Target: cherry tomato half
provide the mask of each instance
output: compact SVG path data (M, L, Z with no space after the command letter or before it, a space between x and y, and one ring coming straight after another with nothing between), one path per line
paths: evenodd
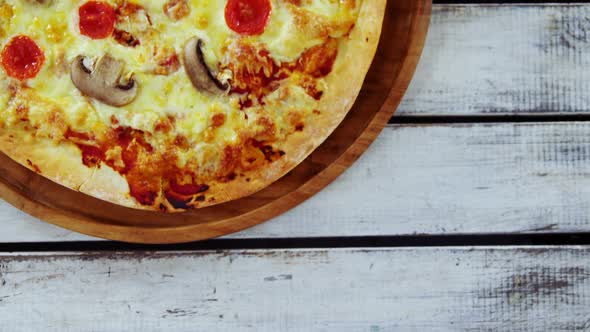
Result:
M116 13L114 8L108 3L100 1L90 1L87 2L79 8L79 25L80 33L93 39L102 39L110 37L114 30L116 18Z
M230 29L240 34L247 35L258 35L263 33L270 17L272 7L270 1L271 0L228 0L225 9L225 17L226 23Z
M23 35L19 35L12 38L7 45L3 48L0 61L8 76L21 80L33 78L38 74L42 67L45 60L45 57L43 52L35 42L30 37Z

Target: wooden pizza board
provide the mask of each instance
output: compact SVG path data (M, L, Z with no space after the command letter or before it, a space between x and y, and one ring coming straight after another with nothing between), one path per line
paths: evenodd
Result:
M251 196L238 200L206 208L178 214L169 214L131 209L109 203L61 186L19 165L4 154L0 154L0 196L19 209L48 222L78 232L107 239L141 243L179 243L212 238L239 231L254 226L293 208L325 187L356 161L383 129L399 104L410 82L423 48L431 14L431 0L389 0L379 49L364 84L360 95L352 109L342 123L328 139L302 163L287 175L267 188Z

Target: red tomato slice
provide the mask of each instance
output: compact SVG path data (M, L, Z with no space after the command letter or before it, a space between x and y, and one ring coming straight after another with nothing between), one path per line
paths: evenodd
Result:
M42 67L45 60L44 53L32 39L24 35L19 35L12 38L9 42L3 49L1 55L1 63L8 76L21 80L33 78L38 74Z
M110 37L114 30L116 18L116 13L114 8L108 3L100 1L90 1L79 7L79 25L80 33L93 39L102 39Z
M262 34L269 20L271 12L271 5L270 0L228 0L225 9L225 20L229 28L238 33L246 35L257 35Z

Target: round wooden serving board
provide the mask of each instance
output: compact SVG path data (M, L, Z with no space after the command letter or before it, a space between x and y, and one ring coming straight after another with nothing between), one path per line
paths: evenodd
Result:
M143 243L180 243L211 238L239 231L263 222L284 212L309 198L331 182L355 161L378 135L393 114L408 87L423 48L431 14L431 0L389 0L379 50L366 79L360 95L351 111L332 135L302 163L287 175L267 188L251 196L224 204L179 214L168 214L124 208L63 187L32 172L13 161L4 154L0 154L0 196L18 208L34 216L59 226L85 234L115 240Z

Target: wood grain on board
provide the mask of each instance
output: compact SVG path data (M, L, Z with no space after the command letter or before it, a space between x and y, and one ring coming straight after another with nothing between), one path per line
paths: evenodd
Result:
M157 331L358 331L374 332L419 330L430 331L573 331L590 329L588 309L590 301L590 249L574 247L554 248L486 248L435 248L311 250L267 250L189 253L79 254L0 255L0 331Z
M229 236L229 238L261 238L425 234L556 232L590 232L590 122L562 122L557 123L538 123L454 124L431 126L388 126L366 154L334 183L306 202L278 218L249 230ZM3 226L0 242L20 242L85 240L89 238L44 224L5 204L0 210L0 222Z

